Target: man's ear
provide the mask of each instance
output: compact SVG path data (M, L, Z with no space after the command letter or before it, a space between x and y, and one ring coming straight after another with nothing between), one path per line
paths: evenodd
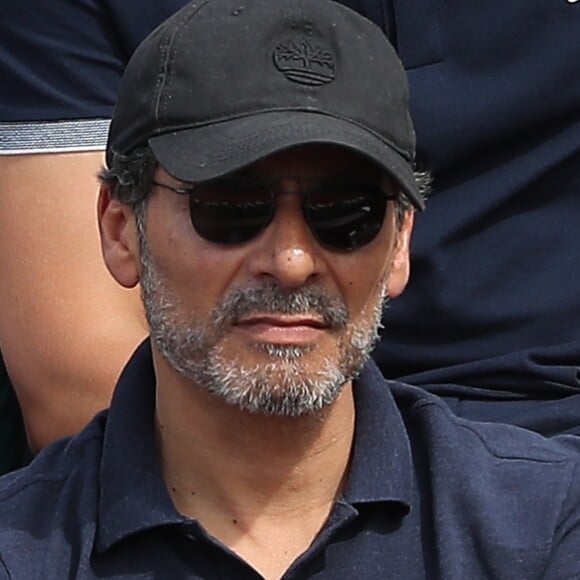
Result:
M403 217L397 236L396 244L393 253L390 270L387 283L387 297L394 298L400 295L405 288L409 279L410 271L410 244L414 221L414 212L411 210L407 210Z
M139 246L133 208L111 197L109 187L103 183L100 189L97 210L102 252L105 263L110 273L119 284L127 288L133 288L139 281Z

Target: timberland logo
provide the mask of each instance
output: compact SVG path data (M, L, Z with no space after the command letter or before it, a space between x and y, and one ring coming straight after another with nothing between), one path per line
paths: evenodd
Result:
M332 82L335 78L336 72L336 66L334 58L330 51L306 38L295 38L286 40L277 45L273 52L273 60L275 65L290 81L309 86L318 86Z

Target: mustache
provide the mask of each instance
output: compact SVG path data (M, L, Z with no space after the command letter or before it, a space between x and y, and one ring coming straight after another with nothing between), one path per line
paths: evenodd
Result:
M242 317L255 314L312 315L316 315L322 319L324 325L334 330L340 330L346 327L349 317L348 307L339 296L329 296L324 289L316 285L311 285L292 290L284 290L274 283L264 285L235 289L222 300L212 314L213 323L221 327L232 325Z

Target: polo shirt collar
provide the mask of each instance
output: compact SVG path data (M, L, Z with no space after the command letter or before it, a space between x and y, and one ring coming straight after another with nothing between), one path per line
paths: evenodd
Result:
M155 398L155 380L150 341L146 340L136 351L125 368L117 384L108 413L104 435L100 477L100 495L98 528L96 538L96 551L104 551L123 538L137 532L163 525L184 523L188 520L176 510L165 485L155 439L154 422Z
M186 524L190 521L175 509L164 482L154 434L155 380L150 343L147 339L137 350L121 375L110 406L104 434L100 476L99 522L96 537L96 551L105 551L122 538L157 526ZM356 426L353 454L348 482L343 495L345 501L354 505L358 503L387 502L399 505L405 513L409 512L412 476L412 466L409 442L401 416L386 382L373 362L368 362L355 384Z
M349 475L343 498L350 504L381 502L386 502L399 505L403 515L410 511L414 477L410 443L403 420L388 384L373 361L368 361L354 385L356 416L356 426L353 452Z

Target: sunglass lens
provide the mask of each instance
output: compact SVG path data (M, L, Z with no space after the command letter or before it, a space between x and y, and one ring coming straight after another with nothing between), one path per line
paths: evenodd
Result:
M222 244L235 244L247 242L260 233L271 221L273 213L273 202L271 193L267 188L257 183L237 178L225 178L196 185L190 197L190 213L192 224L199 235L209 241Z
M341 183L327 185L310 193L305 208L305 213L312 230L320 242L330 248L347 251L355 250L370 243L376 237L382 226L386 210L387 198L380 188L371 184L360 183Z

